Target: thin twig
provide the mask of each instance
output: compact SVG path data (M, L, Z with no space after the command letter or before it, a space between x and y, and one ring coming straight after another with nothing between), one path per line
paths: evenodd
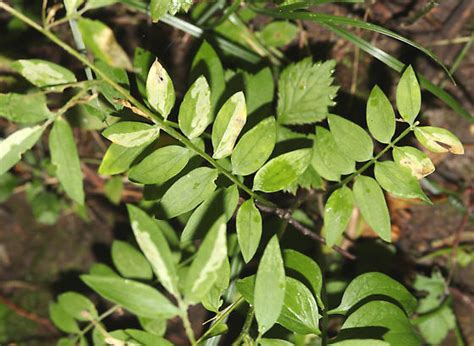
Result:
M284 220L285 220L302 234L314 240L319 242L324 245L326 245L326 240L320 235L314 232L307 227L303 225L292 217L290 212L286 209L269 207L256 203L257 208L266 213L273 214ZM355 256L346 250L338 246L335 245L331 248L346 258L351 260L355 260L356 258Z

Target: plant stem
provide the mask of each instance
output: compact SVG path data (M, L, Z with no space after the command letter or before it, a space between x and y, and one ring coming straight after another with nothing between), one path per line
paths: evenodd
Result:
M188 307L181 299L178 299L178 303L180 308L182 311L181 317L186 334L192 346L193 345L197 345L197 344L191 324L188 315L187 311Z
M254 308L250 307L247 313L245 321L241 332L237 339L232 343L232 346L240 346L241 342L245 336L249 334L249 331L253 321L254 317Z
M233 311L244 302L244 299L245 298L241 297L238 299L224 310L220 313L220 314L215 320L213 325L197 340L197 344L199 344L203 342L207 337L207 336L211 334L217 325L223 320Z
M411 125L406 129L397 137L391 142L381 151L377 155L367 162L360 168L335 186L332 190L334 190L342 186L347 184L351 181L356 177L361 174L366 170L372 165L376 163L378 159L382 156L389 150L394 147L396 143L397 143L412 131L417 126L419 122L416 122L412 125Z
M82 336L83 336L92 329L95 325L103 320L112 314L120 308L120 306L119 305L115 305L107 310L97 318L97 320L92 321L83 329L77 334L75 339L74 341L74 345L79 341Z
M164 131L187 147L195 152L215 168L217 169L219 173L225 176L250 196L261 203L269 206L273 206L272 202L254 192L244 184L237 179L234 175L225 169L203 150L196 146L186 137L177 131L164 120L160 117L151 111L134 97L124 88L114 81L107 75L98 68L79 52L60 39L53 33L49 30L42 27L34 21L20 12L5 3L0 2L0 7L12 15L16 17L42 34L88 67L105 82L112 87L128 101L139 110L143 113L143 116L157 125Z

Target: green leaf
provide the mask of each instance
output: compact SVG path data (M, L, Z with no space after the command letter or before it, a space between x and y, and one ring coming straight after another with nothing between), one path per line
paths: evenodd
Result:
M150 286L134 281L126 279L111 277L102 277L90 275L82 275L81 278L89 287L106 299L114 303L122 306L127 310L136 315L151 318L170 318L180 314L179 309L174 305L158 291Z
M134 181L145 184L162 184L175 176L182 171L189 161L191 154L189 149L176 145L170 145L158 149L147 156L129 171L129 178Z
M312 154L312 149L299 149L281 155L269 161L259 170L255 176L253 189L268 192L274 192L285 189L297 180L300 175L304 173L310 162Z
M402 147L394 147L392 154L395 162L401 166L408 168L413 176L419 180L435 171L435 167L428 155L421 151L413 147L407 146Z
M277 236L275 234L271 239L266 247L258 268L255 281L254 300L254 305L256 318L258 325L259 334L263 335L266 332L274 325L281 313L284 302L286 281L283 261Z
M276 125L274 117L268 117L259 123L242 136L242 137L237 144L231 157L232 167L232 172L235 174L245 176L253 173L259 169L266 161L270 156L274 148L276 140Z
M99 59L114 67L123 68L130 70L132 69L132 65L127 55L121 46L117 42L113 32L108 26L97 20L88 19L81 17L78 21L78 25L84 40L85 46L89 50Z
M193 261L185 278L184 291L186 301L192 303L200 302L205 295L209 292L218 277L219 270L227 258L226 225L222 218L214 224L202 243L197 252L196 257Z
M456 326L456 318L450 306L446 304L438 310L434 312L428 316L422 316L423 320L418 326L419 329L424 340L431 345L437 345L442 344L443 341L447 336L450 330L453 330Z
M180 239L181 243L185 244L193 240L202 238L204 235L219 218L223 215L225 223L231 219L238 204L239 198L239 193L236 185L232 185L228 188L224 189L218 189L195 210L187 222Z
M304 277L308 282L313 290L313 294L315 295L320 306L324 309L324 305L321 298L321 294L323 279L321 270L318 264L313 260L309 257L297 251L291 249L287 249L283 251L283 255L284 263L285 267L298 273Z
M83 177L81 169L79 157L71 128L67 121L61 118L55 119L55 122L49 136L49 146L51 153L51 160L56 169L56 175L58 179L68 196L80 205L84 205L84 198Z
M356 204L359 208L365 220L372 229L385 241L390 242L391 240L391 229L390 218L384 195L378 183L372 178L364 176L360 176L356 178L353 188Z
M368 346L366 345L375 346L390 346L390 344L389 343L382 340L372 339L349 339L345 340L342 340L338 342L332 343L329 345L334 346Z
M71 71L61 66L45 60L35 59L21 59L14 62L11 66L13 68L32 84L38 87L43 87L76 82L76 77Z
M240 249L245 262L248 263L254 256L258 248L262 233L262 219L259 211L256 207L253 200L247 200L239 208L236 219L236 230Z
M119 276L113 269L106 265L102 263L94 263L91 267L89 271L89 274L94 276L115 277L119 277Z
M218 173L215 169L205 167L201 167L194 170L177 180L165 193L161 201L161 205L167 217L172 218L182 214L193 209L210 196L216 187L214 181L217 179Z
M221 159L228 156L232 153L236 141L246 122L247 114L244 92L237 92L228 99L219 111L214 122L212 130L212 143L214 151L213 158L217 159Z
M248 114L251 115L256 111L261 112L266 110L265 106L269 106L269 112L272 112L271 107L273 100L275 87L271 68L267 67L262 69L257 73L252 75L248 73L244 74L245 82L245 92Z
M367 125L370 132L375 139L382 143L389 143L394 135L396 123L394 110L389 100L382 90L376 85L372 90L369 96L367 103L366 115L367 119Z
M221 297L224 291L229 287L230 275L230 265L228 259L226 258L221 266L218 270L216 276L217 278L207 295L203 297L202 302L203 306L209 311L218 312L224 301Z
M263 346L289 346L294 345L294 344L288 341L280 339L268 338L264 338L260 339L260 345Z
M458 154L460 155L464 154L464 149L462 144L458 138L454 134L447 130L442 128L427 126L423 126L421 127L416 127L414 132L417 139L424 147L433 152L438 153L450 152L454 154Z
M419 84L412 66L410 64L406 69L401 78L397 86L396 95L396 101L398 110L404 120L412 125L421 108L421 92Z
M90 321L98 318L98 314L94 305L89 299L81 294L74 292L67 292L58 296L58 302L62 309L71 317L78 320L83 321Z
M178 277L172 254L167 242L158 223L146 213L142 210L130 204L127 207L133 231L137 242L140 248L148 260L161 283L169 292L176 296L179 294L177 281Z
M44 130L44 126L37 125L35 126L22 128L13 133L6 138L0 141L0 175L2 175L15 165L21 158L21 157L27 150L31 149L41 136Z
M68 333L76 333L80 332L77 322L57 303L49 303L49 316L51 320L56 327L63 332Z
M378 297L382 296L390 298L400 303L407 314L410 315L415 311L417 304L416 298L401 284L383 273L373 272L369 272L358 276L354 279L351 282L346 288L340 304L338 307L330 311L330 313L334 313L343 314L349 311L355 305L369 297Z
M321 63L312 64L311 58L307 58L297 63L289 66L282 72L279 81L279 95L277 112L278 116L277 119L280 124L290 125L312 123L324 120L328 114L328 107L333 106L338 87L331 85L333 81L332 75L335 67L335 61L331 60Z
M98 59L95 63L98 68L110 79L118 84L125 89L130 90L130 83L128 78L127 71L122 68L116 68L111 66L105 62ZM105 81L101 75L97 75L97 79L103 81L100 83L98 88L100 92L115 110L121 110L125 107L123 104L116 101L125 98L122 94L112 86ZM95 100L96 104L99 104L99 101Z
M349 174L355 171L355 161L345 156L339 148L331 132L324 128L317 126L316 129L316 135L314 141L313 150L312 165L317 172L325 179L335 181L339 181L342 174Z
M116 3L120 0L88 0L87 3L87 7L91 9L94 9L111 5Z
M285 277L285 283L284 304L278 318L277 323L289 330L299 334L319 334L319 330L318 321L320 317L315 300L310 290L302 283L290 277ZM237 289L250 304L254 304L254 297L255 275L240 280L236 283Z
M151 17L153 22L158 22L163 16L167 14L169 8L171 3L171 0L151 0L150 3L150 8L149 6Z
M139 317L138 319L140 324L144 330L155 335L162 336L166 333L167 323L166 319L161 318L153 319L143 317Z
M103 158L100 166L98 170L99 174L104 175L113 175L122 173L128 170L132 164L138 156L146 147L149 143L136 147L128 148L112 143L107 150Z
M85 0L64 0L64 4L68 15L70 15L74 13L83 2Z
M13 193L16 187L19 182L19 179L14 175L8 172L5 173L1 175L0 176L0 203L2 203L8 200Z
M395 196L403 198L418 198L430 204L429 198L424 194L418 181L411 173L409 169L401 166L392 161L385 161L383 162L377 162L374 170L375 178L381 187Z
M259 32L259 36L262 41L268 46L277 48L282 47L288 44L295 39L299 31L298 26L286 21L273 21L267 25Z
M144 256L134 247L128 243L120 240L115 240L112 245L111 254L113 263L121 275L127 278L150 280L153 275L150 265Z
M404 311L397 306L389 302L376 300L367 303L359 308L347 318L342 327L341 334L355 328L376 327L385 328L382 338L391 345L417 346L421 345L421 341L415 332L409 320L406 316Z
M146 83L148 72L155 59L155 58L151 52L140 47L136 47L134 53L134 59L133 64L136 77L136 82L138 90L141 96L146 100Z
M203 74L209 83L211 90L211 105L214 112L224 92L226 84L223 67L219 58L216 52L213 48L207 41L203 41L193 60L191 70L192 80L194 80Z
M211 95L209 85L205 77L201 75L191 86L184 97L180 107L178 119L180 129L190 140L200 136L204 132L208 125L212 123L213 119L213 116L211 108Z
M356 124L346 119L336 115L330 114L328 117L330 129L335 141L341 152L349 158L353 159L356 161L361 162L366 161L372 158L374 148L373 143L371 138L363 128Z
M324 224L326 241L328 246L332 246L336 244L341 236L344 232L350 220L354 206L354 199L352 191L347 186L342 186L342 187L334 191L330 196L326 203L324 211Z
M32 199L28 198L32 208L34 218L38 223L48 225L52 225L56 223L60 215L61 209L61 204L59 200L57 195L51 192L41 191L33 196Z
M116 205L120 204L122 196L124 185L122 178L123 177L113 177L107 181L104 186L104 191L105 195L112 203Z
M146 144L155 139L159 136L160 128L139 122L125 121L114 123L102 132L102 135L113 143L126 147L134 147Z
M166 119L174 106L175 100L175 92L172 80L163 66L159 62L157 58L152 65L148 73L146 84L147 99L151 106L161 114L164 119Z
M47 119L52 116L52 114L47 106L46 96L42 93L22 94L10 93L4 94L0 93L0 116L16 123L26 123L24 124L35 123Z

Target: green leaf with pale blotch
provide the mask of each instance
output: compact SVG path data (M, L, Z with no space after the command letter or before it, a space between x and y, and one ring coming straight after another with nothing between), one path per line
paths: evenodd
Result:
M238 204L239 198L238 189L236 185L231 185L230 187L223 189L219 189L216 191L200 205L195 210L187 222L180 239L181 243L185 244L193 240L202 238L207 231L220 217L224 217L225 223L231 219Z
M367 104L366 115L368 128L373 137L380 142L385 143L389 143L394 135L396 122L395 119L395 114L392 106L389 100L382 90L376 85L371 92Z
M225 89L226 83L224 75L224 71L219 57L214 49L207 41L203 41L194 58L192 64L191 72L193 81L201 75L204 75L209 83L211 90L211 104L214 115L219 101L223 94Z
M217 278L213 285L206 295L202 299L202 304L207 310L212 311L217 313L222 305L224 301L221 297L224 291L229 287L230 273L230 266L228 258L226 258L221 266L218 270L216 276Z
M149 143L136 147L128 148L112 143L107 150L103 158L100 166L98 170L99 174L104 175L112 175L122 173L128 170L132 164L138 156L146 147Z
M89 287L106 299L121 306L132 313L142 317L156 318L161 317L166 318L170 318L180 314L180 310L175 306L157 290L152 287L139 282L126 279L111 277L102 277L90 275L82 275L81 278Z
M0 93L0 116L13 122L22 124L35 123L47 119L52 116L52 114L47 106L46 96L42 93L22 94L10 93L4 94Z
M49 303L49 316L51 320L56 327L63 332L68 333L76 333L80 332L79 326L75 320L57 303Z
M11 66L13 68L32 84L38 87L43 87L76 82L76 77L71 71L61 66L45 60L35 59L21 59L14 62Z
M187 164L192 154L189 149L176 145L170 145L158 149L147 156L129 171L129 178L134 181L145 184L162 184L177 175Z
M182 214L193 209L209 197L214 191L216 187L214 182L217 178L218 174L217 170L205 167L201 167L194 170L177 180L165 193L161 201L161 205L168 218L171 218Z
M372 229L384 240L390 242L391 240L391 231L390 218L384 195L378 183L372 178L364 176L360 176L356 178L353 188L356 204L359 208L365 220Z
M255 176L253 189L268 192L275 192L286 188L296 181L301 174L303 174L310 163L312 155L312 149L299 149L281 155L269 161L259 170Z
M252 115L256 111L258 111L259 115L267 115L259 113L268 109L268 114L271 114L272 110L271 111L274 96L275 88L272 72L270 68L266 67L255 74L244 73L245 91L248 115Z
M403 73L397 86L396 95L396 102L398 110L404 120L411 124L412 124L420 111L421 107L421 92L419 84L416 76L412 66L410 65Z
M175 92L172 80L171 79L167 72L157 59L152 65L148 73L146 84L147 99L151 106L161 114L164 119L166 119L174 106L175 100Z
M141 252L127 242L115 240L112 245L111 254L112 260L119 273L126 278L151 280L153 274L150 265Z
M214 122L212 130L212 143L214 151L213 158L220 159L228 156L232 153L236 141L242 129L246 122L247 114L244 92L237 92L228 99L219 111Z
M196 256L191 265L185 279L184 288L184 292L186 301L192 303L200 302L203 297L209 292L216 280L220 269L227 257L226 225L222 217L213 225L198 250Z
M286 284L284 266L277 235L274 235L271 239L266 247L256 273L254 296L254 304L256 320L257 320L259 333L263 335L266 332L273 326L278 319L284 305L285 291Z
M32 148L41 136L44 130L44 126L36 125L37 126L23 128L11 134L6 138L0 140L0 176L6 172L11 168L20 160L22 155L28 150Z
M342 186L342 187L334 191L330 196L326 203L324 211L324 224L326 241L328 246L332 246L336 244L344 232L350 220L354 206L354 199L352 191L347 186Z
M372 158L374 148L372 139L364 129L358 125L342 117L331 114L328 117L330 129L336 143L339 148L344 155L356 161L361 162L366 161Z
M363 305L354 312L347 318L342 327L341 333L359 328L362 330L366 329L370 332L371 326L374 330L372 337L380 336L380 332L376 332L377 328L383 330L382 338L391 345L416 346L421 346L421 341L411 324L404 311L397 306L389 302L376 300L367 303Z
M268 117L259 123L242 136L242 137L237 144L231 156L232 168L232 172L235 174L245 176L253 173L261 167L270 156L274 148L276 140L276 125L274 117Z
M246 200L240 207L237 213L236 222L236 230L240 249L245 262L248 263L253 257L258 248L262 233L262 219L259 211L256 207L253 200Z
M128 121L121 122L118 122L110 126L103 131L102 135L113 143L126 147L136 147L150 142L159 136L160 128L158 127L143 123Z
M49 136L49 146L51 154L51 160L56 169L56 175L58 179L68 196L80 205L84 204L84 198L83 177L81 169L79 157L71 128L67 121L59 117L55 122Z
M126 53L123 49L117 42L113 32L108 26L97 20L93 20L81 17L78 21L78 26L83 37L86 48L89 50L99 59L114 67L123 68L130 70L132 69L132 65Z
M419 180L435 171L435 167L428 155L421 151L413 147L407 146L402 147L394 147L392 154L395 162L401 166L408 168L413 176Z
M333 81L332 75L334 70L335 64L335 60L330 60L323 63L312 63L311 58L307 58L299 62L288 66L282 73L280 77L278 86L279 90L279 95L277 112L278 116L277 119L280 124L290 125L312 123L324 120L328 114L328 107L333 106L338 87L331 85Z
M282 47L290 43L294 39L295 39L299 31L299 27L287 21L272 21L261 30L258 34L260 38L267 46L274 47Z
M340 175L349 174L355 171L355 161L345 156L339 148L331 132L324 128L317 126L316 129L316 135L314 141L314 147L312 162L315 169L322 177L328 180L336 181L340 181Z
M147 259L162 285L171 293L176 296L178 293L178 278L172 254L167 242L160 228L159 224L144 211L130 204L127 207L132 227L137 243Z
M383 296L396 301L402 306L407 314L410 315L415 311L417 304L416 298L401 284L383 273L373 272L369 272L358 276L346 287L340 305L329 312L331 313L344 314L361 301L369 297L374 296L378 297Z
M302 283L290 277L286 277L285 282L284 303L277 321L277 323L289 330L301 334L319 334L319 330L318 321L320 317L315 300L310 290ZM250 304L254 304L254 297L255 275L237 281L236 286L239 292Z
M76 292L67 292L58 296L58 302L62 309L71 317L78 320L83 321L90 321L97 318L98 316L96 309L93 303L86 297Z
M321 294L323 279L321 270L318 264L313 260L309 257L297 251L290 249L287 249L283 251L284 266L289 269L298 273L304 277L310 285L317 300L320 307L324 309L324 305L321 298Z
M213 117L211 106L211 95L209 85L205 77L201 75L191 86L187 92L180 107L178 119L180 129L189 139L193 139L199 136L204 132L208 125L212 123Z
M374 170L375 178L382 188L397 197L406 198L418 198L426 202L430 203L429 198L424 194L418 181L411 173L409 169L401 166L392 161L385 161L383 162L377 162Z
M450 152L454 154L458 154L460 155L464 154L464 149L462 144L460 140L452 133L448 130L442 128L427 126L421 127L416 127L414 132L417 139L424 147L433 152L438 153Z

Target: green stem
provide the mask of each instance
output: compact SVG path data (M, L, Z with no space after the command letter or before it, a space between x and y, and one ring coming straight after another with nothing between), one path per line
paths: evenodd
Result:
M153 122L164 131L200 156L220 172L219 173L225 176L243 191L253 198L261 203L269 206L273 206L272 202L254 192L237 179L234 175L225 169L203 150L196 146L186 137L177 131L167 122L151 111L134 97L124 88L114 81L92 63L84 56L69 45L58 38L55 34L41 26L29 18L5 3L1 2L0 7L12 15L16 17L42 34L92 70L97 75L105 82L115 89L116 91L134 106L143 113L144 117Z
M80 339L83 336L92 329L95 325L99 323L106 318L111 315L121 307L118 305L114 305L114 306L107 310L96 319L96 320L92 321L83 329L77 334L75 340L74 339L74 344L76 344Z
M342 181L333 188L335 189L342 186L347 184L351 181L356 177L361 174L365 171L371 166L376 163L379 158L383 156L386 152L392 148L401 140L409 134L420 122L416 122L406 129L397 137L392 141L382 150L374 157L366 163L360 168Z
M220 314L214 321L214 322L210 328L197 340L197 344L199 344L203 342L213 331L216 327L222 321L233 311L245 301L243 297L241 297L238 299L224 310L220 313Z
M247 313L245 321L241 332L237 339L233 342L232 346L240 346L241 342L245 336L249 334L249 331L253 321L254 317L254 308L250 307Z
M182 311L181 317L186 334L192 346L193 345L197 345L197 344L191 324L188 315L187 311L188 307L180 298L178 298L178 302L179 306Z

